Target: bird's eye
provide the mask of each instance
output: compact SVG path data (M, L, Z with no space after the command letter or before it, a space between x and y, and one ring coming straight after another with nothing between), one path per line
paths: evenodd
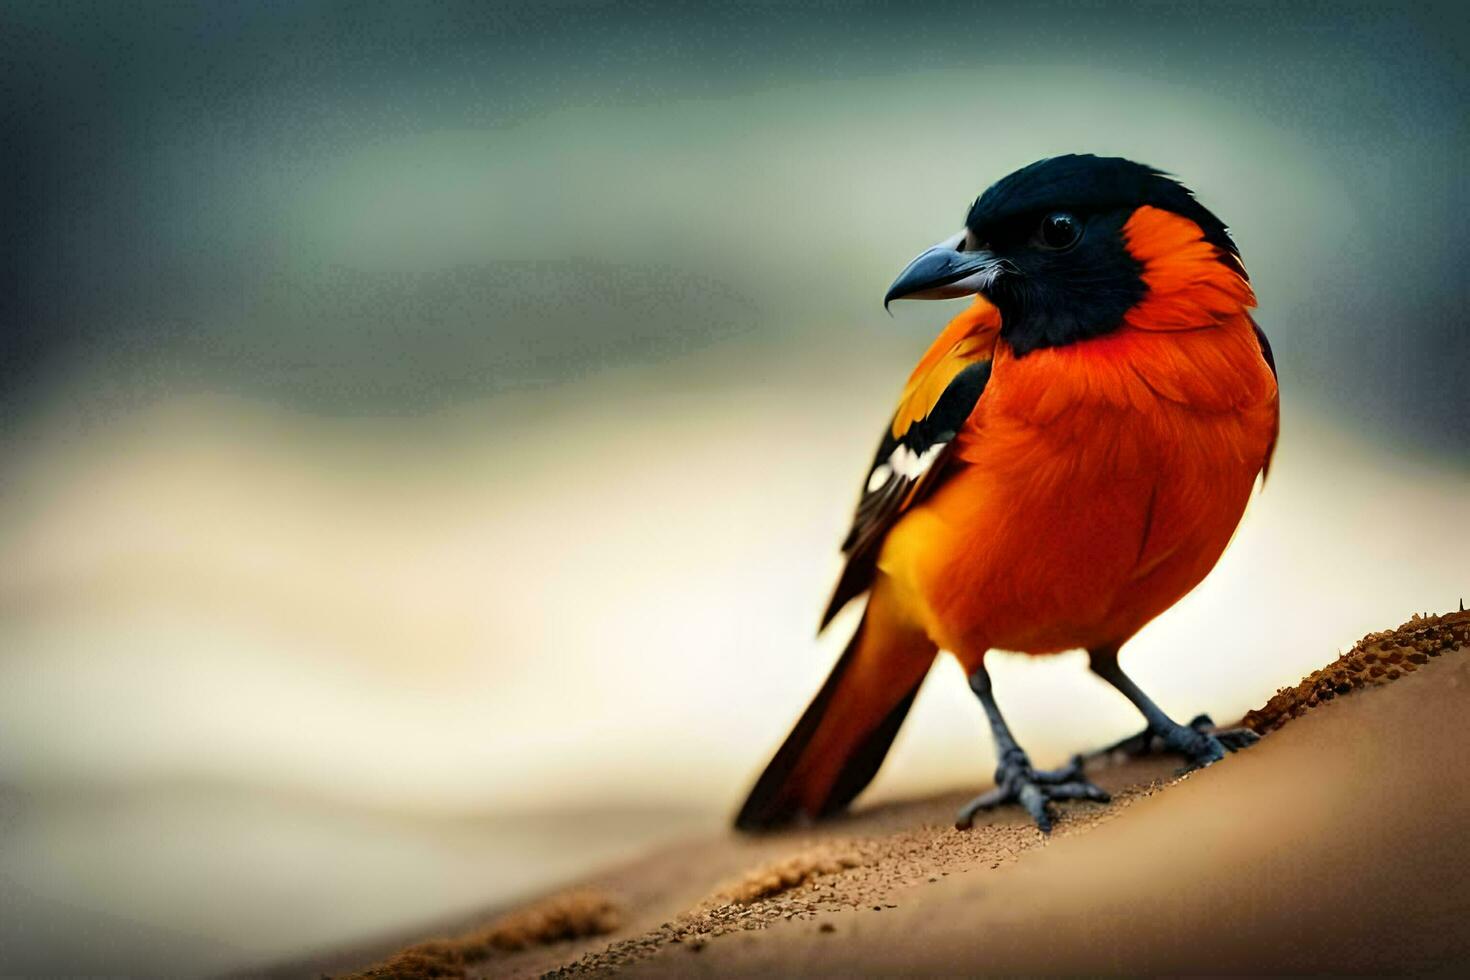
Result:
M1075 244L1081 236L1082 224L1075 216L1067 212L1053 212L1044 217L1037 231L1037 244L1044 248L1052 250L1063 250Z

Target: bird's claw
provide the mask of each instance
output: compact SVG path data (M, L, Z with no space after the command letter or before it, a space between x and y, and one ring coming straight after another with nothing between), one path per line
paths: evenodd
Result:
M1213 731L1214 736L1229 752L1235 752L1249 747L1260 741L1261 735L1253 730L1245 727Z
M1066 767L1050 771L1033 769L1023 752L1002 760L996 772L996 786L967 803L956 816L956 829L969 829L977 813L1005 804L1016 803L1023 807L1043 833L1050 833L1054 820L1051 803L1055 801L1081 799L1105 802L1110 800L1109 794L1085 778L1082 771L1082 758L1076 755Z
M1181 773L1213 764L1224 758L1227 753L1239 751L1259 741L1260 736L1250 729L1238 728L1220 730L1215 728L1207 715L1199 715L1187 726L1177 726L1173 729L1158 734L1162 739L1164 750L1183 756L1187 762Z
M1199 714L1187 726L1177 725L1164 731L1150 726L1139 732L1112 745L1088 754L1085 759L1107 758L1115 756L1134 757L1165 753L1171 753L1183 756L1188 763L1181 772L1203 767L1220 760L1229 752L1239 751L1259 741L1260 735L1247 728L1216 729L1213 721L1208 714Z

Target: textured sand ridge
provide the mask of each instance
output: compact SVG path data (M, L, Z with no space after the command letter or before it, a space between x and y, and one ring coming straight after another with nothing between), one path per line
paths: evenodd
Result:
M1312 829L1343 820L1344 831L1379 820L1417 826L1427 811L1410 794L1371 790L1377 765L1383 781L1431 781L1443 770L1444 736L1467 741L1458 723L1470 701L1470 612L1415 618L1396 630L1370 634L1335 661L1246 715L1245 723L1261 733L1274 733L1287 723L1353 692L1413 677L1403 697L1365 698L1362 709L1306 721L1301 736L1272 737L1225 765L1179 777L1172 757L1092 763L1093 777L1116 797L1110 806L1081 801L1064 805L1055 833L1045 838L1016 811L990 813L970 831L955 831L951 817L968 792L876 807L822 825L753 839L735 836L676 847L455 938L410 947L362 975L379 977L570 976L623 972L651 975L836 972L843 956L850 971L906 968L912 957L933 956L928 969L952 967L978 948L968 931L918 944L915 932L968 921L968 903L1000 903L979 921L993 923L1011 912L1000 884L1007 880L1030 923L1064 901L1083 902L1086 889L1064 880L1063 899L1027 897L1023 884L1052 866L1048 855L1071 849L1080 868L1092 859L1130 860L1098 880L1143 887L1131 870L1166 850L1164 832L1133 834L1150 819L1176 831L1169 812L1193 805L1198 813L1178 819L1196 827L1228 819L1248 801L1256 824L1237 846L1242 852L1268 843L1274 825L1257 814L1274 812L1271 794L1301 797L1293 815L1301 819L1322 808L1291 852L1308 874L1329 873L1342 857L1315 856ZM1022 941L1028 927L1013 923L1006 931L1010 969L1077 969L1127 973L1135 964L1103 961L1067 942ZM1466 852L1466 823L1452 820L1462 802L1470 817L1470 797L1459 784L1411 786L1460 837L1450 854ZM1182 855L1207 861L1215 889L1182 884L1193 903L1205 892L1227 892L1240 871L1191 842ZM1463 873L1446 879L1449 899L1415 879L1435 908L1470 916L1470 896ZM1311 907L1312 897L1294 896L1285 876L1266 891L1294 907ZM1181 968L1204 954L1201 945L1152 962L1159 968ZM1442 928L1413 947L1430 951L1458 935ZM1135 942L1160 958L1171 954L1146 931ZM1117 924L1111 936L1149 925L1147 914ZM1356 813L1358 791L1374 792L1374 804ZM1224 822L1212 839L1224 840L1243 828ZM1103 922L1108 904L1075 912ZM1323 762L1356 767L1334 780ZM1128 837L1130 845L1093 845L1101 837ZM1408 868L1401 848L1383 866ZM1426 854L1442 842L1442 833L1425 840ZM1272 844L1269 860L1290 864ZM1355 860L1373 861L1371 847ZM1143 893L1140 908L1157 905ZM1140 820L1118 820L1138 809Z
M847 841L835 846L848 860L823 859L804 874L778 870L804 867L810 854L822 853L823 845L808 845L797 855L751 871L734 898L728 892L717 895L701 908L682 914L646 934L613 943L547 975L571 977L612 972L647 959L673 944L697 953L717 937L764 928L779 922L811 922L823 913L896 910L894 895L905 888L980 869L998 869L1016 862L1026 851L1045 845L1047 838L1027 823L991 823L981 833L953 828L953 813L964 800L958 796L938 806L939 821L925 820L920 826L877 837ZM1110 806L1085 803L1052 836L1076 835L1118 816L1137 799L1157 792L1166 782L1121 790ZM816 928L823 934L839 931L832 921L822 921Z
M402 950L383 963L356 975L364 978L433 977L464 977L470 967L495 955L568 940L611 933L621 924L622 914L618 902L596 889L576 889L553 896L496 919L484 927L455 937L428 941Z
M1262 708L1249 712L1244 719L1244 725L1264 735L1279 728L1290 720L1337 697L1361 688L1386 684L1414 671L1444 653L1470 646L1470 613L1463 610L1446 615L1415 616L1396 630L1368 634L1334 662L1306 677L1296 687L1280 689Z

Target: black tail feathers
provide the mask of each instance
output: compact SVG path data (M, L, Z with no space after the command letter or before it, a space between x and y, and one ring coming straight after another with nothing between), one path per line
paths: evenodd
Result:
M878 771L912 705L924 677L923 671L907 690L881 692L854 690L854 684L843 684L852 667L864 633L866 616L832 672L755 784L733 823L742 832L774 829L805 817L820 818L842 811L870 783ZM816 807L804 803L803 763L838 697L861 697L873 702L875 693L880 698L878 710L887 710L874 728L850 740L838 738L834 743L847 754L835 779ZM831 747L835 740L828 738L825 743Z

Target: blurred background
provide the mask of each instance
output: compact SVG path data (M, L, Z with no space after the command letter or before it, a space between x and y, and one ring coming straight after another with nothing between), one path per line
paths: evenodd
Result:
M954 230L986 184L1034 158L1073 150L1126 155L1180 174L1235 229L1281 369L1285 422L1276 468L1214 576L1133 642L1124 662L1171 713L1237 716L1372 630L1454 605L1470 591L1470 337L1467 327L1467 24L1454 4L727 4L707 9L647 3L240 3L0 4L0 972L205 972L242 969L518 898L678 834L719 827L826 672L854 622L851 610L821 642L812 637L864 466L909 368L957 305L879 302L911 255ZM1134 712L1070 655L1037 662L995 657L998 697L1042 764L1136 729ZM987 782L994 765L982 721L953 663L940 661L869 800Z

